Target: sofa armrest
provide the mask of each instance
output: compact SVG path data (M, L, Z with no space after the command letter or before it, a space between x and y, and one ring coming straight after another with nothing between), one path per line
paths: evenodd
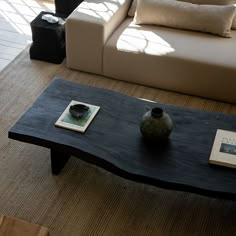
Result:
M109 37L121 23L127 15L128 9L131 3L131 0L85 0L79 5L67 19L66 24L66 42L67 66L74 69L90 72L98 74L102 74L103 72L102 63L103 59L103 48L106 42Z

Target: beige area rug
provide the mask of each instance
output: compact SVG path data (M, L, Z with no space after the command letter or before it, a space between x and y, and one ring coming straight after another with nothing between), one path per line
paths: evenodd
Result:
M140 86L70 70L63 65L56 65L29 59L27 49L6 68L0 74L0 191L0 213L18 218L48 227L51 236L96 235L175 235L236 235L236 202L220 200L189 193L166 190L129 181L109 173L99 168L85 163L74 157L71 158L59 176L52 176L50 166L50 159L49 150L44 148L8 139L8 130L21 115L35 100L41 92L55 76L85 84L107 88L127 94L164 103L213 111L220 111L228 113L236 113L236 106L217 102Z

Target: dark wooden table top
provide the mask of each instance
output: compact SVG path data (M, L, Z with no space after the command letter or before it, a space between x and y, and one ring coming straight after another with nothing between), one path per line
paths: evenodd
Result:
M217 129L236 131L236 116L188 109L145 101L108 90L86 86L56 78L45 90L32 106L16 123L9 132L9 138L18 140L69 153L86 161L97 165L125 178L169 189L187 191L217 198L236 200L236 170L207 164ZM157 106L163 108L173 119L175 126L167 144L148 145L142 138L139 128L140 121L146 105L153 107ZM75 100L100 106L100 110L84 134L54 126L55 122L67 106L71 100Z

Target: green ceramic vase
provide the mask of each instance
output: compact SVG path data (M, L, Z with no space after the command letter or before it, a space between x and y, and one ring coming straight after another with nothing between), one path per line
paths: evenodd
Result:
M140 126L140 130L144 138L151 141L162 141L167 140L173 128L173 122L170 116L160 108L156 107L155 107L144 114L141 121Z

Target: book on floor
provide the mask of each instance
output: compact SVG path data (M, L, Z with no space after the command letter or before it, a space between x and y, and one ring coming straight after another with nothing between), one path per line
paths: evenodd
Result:
M209 163L212 164L220 165L232 168L236 168L236 132L229 131L218 129L216 133L215 139L213 145L209 160Z
M99 106L94 105L77 101L73 100L72 100L66 108L62 114L57 121L56 120L55 126L72 130L84 133L96 115L100 108ZM88 107L88 110L83 116L79 117L75 117L75 116L71 114L70 109L71 106L77 105L78 104L84 105Z

